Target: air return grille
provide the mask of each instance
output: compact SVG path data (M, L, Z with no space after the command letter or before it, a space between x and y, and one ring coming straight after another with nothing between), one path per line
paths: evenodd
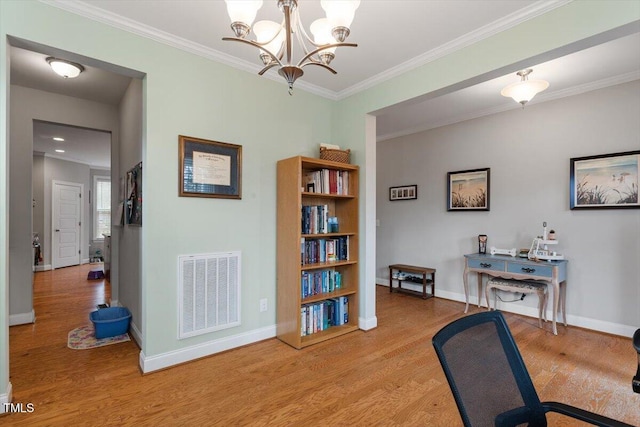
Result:
M240 325L240 252L231 252L197 255L179 256L179 335L180 339Z

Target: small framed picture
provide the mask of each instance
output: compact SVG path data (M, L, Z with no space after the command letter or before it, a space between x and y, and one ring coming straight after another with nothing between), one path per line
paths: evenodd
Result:
M417 199L417 185L405 185L407 186L390 187L389 192L389 201L408 200Z
M625 152L576 158L570 158L570 209L627 208L640 208L638 193L639 177L640 151Z
M447 206L447 211L489 211L490 181L490 168L452 172L447 173L447 185L448 189L447 194L448 199Z

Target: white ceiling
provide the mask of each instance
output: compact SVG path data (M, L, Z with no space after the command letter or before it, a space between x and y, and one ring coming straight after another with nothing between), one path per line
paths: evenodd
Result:
M304 76L296 82L295 87L332 99L341 99L567 3L569 0L536 1L528 0L362 0L354 20L348 41L358 43L358 48L339 48L332 65L339 74L334 75L318 67L306 67ZM531 77L550 81L550 89L535 97L534 103L640 78L640 23L636 22L623 31L594 40L499 70L492 75L444 91L376 112L378 141L513 108L520 108L516 103L499 95L501 87L518 80L515 71L526 66L535 69ZM106 0L73 1L41 0L43 2L253 73L261 69L256 52L252 47L233 42L223 42L221 37L232 36L224 2L193 0L172 1ZM75 80L62 80L50 72L44 58L54 52L19 45L11 48L11 83L117 105L131 77L107 71L114 70L112 64L82 63L88 69ZM323 13L318 0L299 0L300 17L306 27ZM256 19L282 20L274 0L266 0ZM285 81L272 69L263 76L281 82L286 91ZM78 60L72 53L65 59Z

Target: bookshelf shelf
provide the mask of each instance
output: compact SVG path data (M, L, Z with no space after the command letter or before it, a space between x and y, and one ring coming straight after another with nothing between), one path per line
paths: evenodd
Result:
M277 169L277 335L279 339L295 348L300 349L359 329L358 324L359 312L358 213L358 166L312 158L299 156L278 161ZM327 226L328 218L337 218L339 232L330 232Z

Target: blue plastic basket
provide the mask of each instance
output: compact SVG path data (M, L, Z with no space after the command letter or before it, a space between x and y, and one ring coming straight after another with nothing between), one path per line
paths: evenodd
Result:
M131 314L126 307L109 307L94 311L89 315L95 329L95 337L98 339L106 338L121 335L127 333L131 317Z

